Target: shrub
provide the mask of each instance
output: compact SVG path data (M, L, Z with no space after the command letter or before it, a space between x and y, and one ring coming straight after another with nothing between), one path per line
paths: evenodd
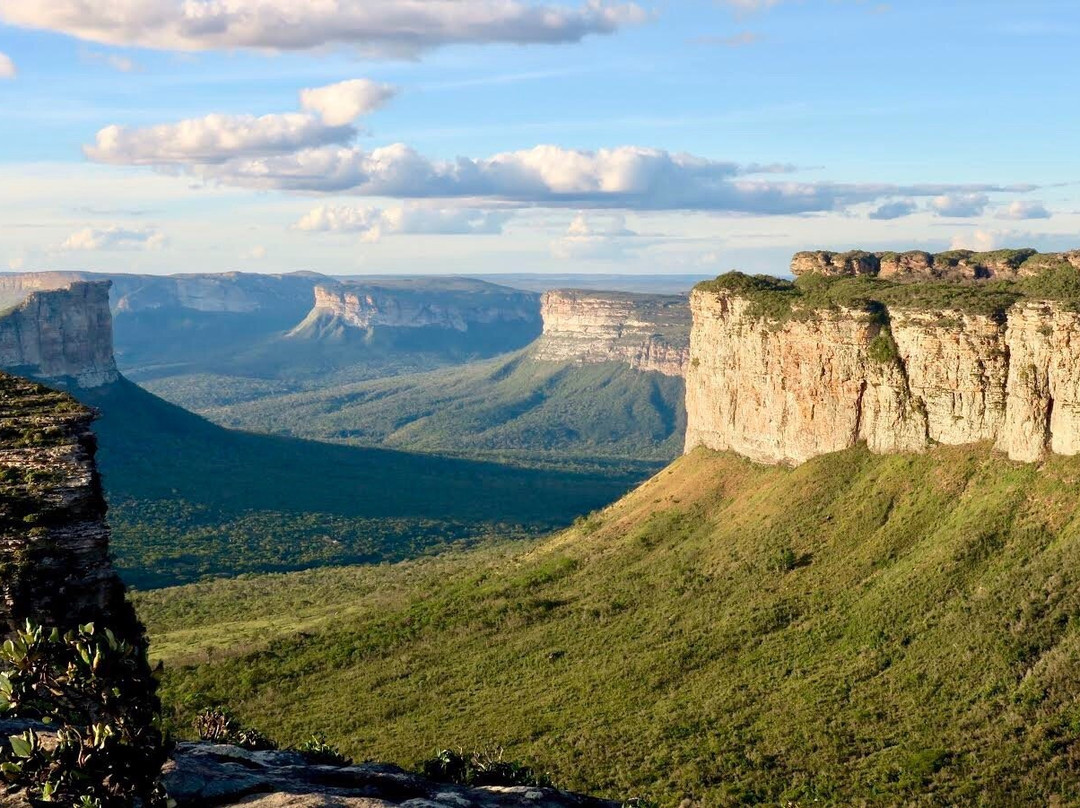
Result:
M349 766L353 763L352 759L344 755L337 749L328 743L322 735L314 735L298 747L297 751L310 763L318 765L343 766Z
M538 774L530 767L520 763L504 760L502 748L491 750L481 750L466 754L462 751L443 750L434 758L424 762L421 769L424 776L432 780L467 786L523 786L552 787L551 779L544 775Z
M30 623L0 647L0 709L7 717L40 721L55 730L55 743L46 743L41 734L31 729L9 738L0 756L0 774L11 790L24 791L32 800L99 808L159 804L164 799L157 785L166 747L160 730L155 678L151 674L144 647L120 640L108 629L99 632L92 623L64 633Z
M278 748L277 744L256 729L244 727L238 719L223 707L216 707L201 712L194 720L194 729L200 740L222 744L230 744L254 751L274 750Z

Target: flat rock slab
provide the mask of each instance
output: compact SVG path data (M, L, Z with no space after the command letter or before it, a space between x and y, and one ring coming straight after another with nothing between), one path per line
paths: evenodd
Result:
M202 743L181 743L165 767L163 781L168 794L180 808L209 808L213 806L248 806L252 808L434 808L619 808L617 803L570 794L553 789L529 787L486 787L470 788L434 782L392 766L377 764L364 764L342 767L311 764L299 753L284 751L255 752L231 746Z

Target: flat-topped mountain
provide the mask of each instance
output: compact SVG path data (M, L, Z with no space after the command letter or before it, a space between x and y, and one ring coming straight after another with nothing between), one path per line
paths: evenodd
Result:
M684 376L689 353L690 312L687 299L682 296L572 290L556 290L545 293L542 300L543 335L535 346L535 358L544 361L568 361L591 364L614 361L625 362L634 370L655 371L671 376Z
M1075 253L1043 256L1026 251L1001 251L998 255L1015 270L1011 280L995 275L958 281L898 281L848 271L866 257L829 258L830 266L844 265L846 274L803 273L795 283L733 273L698 287L690 299L694 317L687 387L687 451L697 446L735 451L759 462L793 464L864 441L876 452L920 451L935 443L957 445L990 440L1013 460L1036 461L1051 453L1080 453L1080 362L1073 347L1080 338L1080 271ZM957 267L987 267L989 260L970 253Z
M791 262L791 273L797 277L810 274L831 277L870 276L899 281L970 280L1012 280L1037 276L1051 267L1067 265L1080 269L1080 251L1041 254L1032 248L978 252L967 250L952 250L935 254L917 250L904 252L868 252L857 250L845 252L809 251L796 253Z

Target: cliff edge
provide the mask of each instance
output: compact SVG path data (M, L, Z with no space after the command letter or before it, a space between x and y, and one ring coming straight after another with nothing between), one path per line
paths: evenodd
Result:
M670 376L684 376L689 358L690 311L685 297L677 296L571 290L555 290L544 293L541 303L543 334L536 343L534 356L537 360L591 364L614 361L627 363L635 370L658 372Z
M1049 454L1080 454L1080 329L1080 272L1063 256L1027 256L1023 263L1038 259L1051 269L1001 283L895 283L872 277L845 276L788 282L733 273L696 288L690 301L694 319L687 384L687 451L697 446L733 451L759 462L795 465L818 455L847 448L863 440L875 452L920 451L935 443L954 445L990 441L1013 460L1034 462Z
M31 292L22 302L0 314L0 367L25 376L87 388L97 387L114 382L119 378L113 353L112 322L109 306L110 282L89 282L75 281L65 288Z

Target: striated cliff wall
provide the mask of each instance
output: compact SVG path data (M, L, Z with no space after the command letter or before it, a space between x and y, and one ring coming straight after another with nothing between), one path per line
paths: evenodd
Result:
M14 308L0 314L0 367L40 379L71 382L83 388L97 387L117 380L118 374L113 354L112 323L109 305L109 281L101 282L74 282L64 289L34 292Z
M535 358L547 361L571 361L588 364L614 361L625 362L635 369L658 372L671 376L684 376L689 357L690 310L685 297L571 290L555 290L544 294L541 305L543 333L535 348Z
M97 444L90 428L95 414L70 397L21 378L0 372L0 633L6 633L29 617L43 624L66 626L101 620L131 639L142 635L133 611L125 600L124 589L108 557L109 530L105 519L106 505L94 459Z
M1021 300L1000 314L977 314L958 310L879 306L796 311L795 316L775 317L762 312L754 300L732 292L698 289L690 298L694 318L687 383L687 450L699 445L719 450L731 450L763 463L798 464L819 454L844 449L864 440L874 452L919 451L932 443L953 444L992 441L1013 460L1037 461L1049 453L1080 454L1080 314L1057 302Z
M1003 249L986 252L952 250L935 254L917 250L902 252L869 252L858 250L846 252L820 251L803 251L795 254L790 265L791 273L797 277L814 274L829 277L869 276L898 281L944 281L1013 280L1032 277L1049 268L1062 265L1080 269L1080 250L1061 253L1039 253L1033 249Z
M538 295L480 281L457 278L389 278L375 281L326 284L317 285L314 290L314 306L304 320L289 333L291 338L348 339L351 334L390 329L438 329L462 334L483 328L516 327L539 330Z

